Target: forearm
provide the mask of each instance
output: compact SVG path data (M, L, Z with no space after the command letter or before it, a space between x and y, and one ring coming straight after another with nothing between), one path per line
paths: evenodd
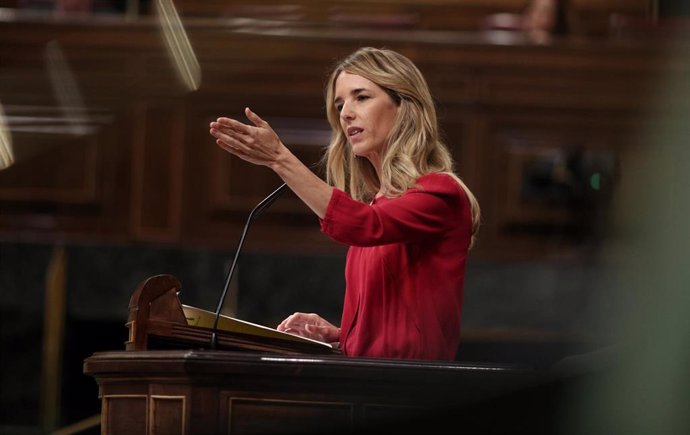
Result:
M296 195L320 218L324 217L332 194L333 188L323 181L285 147L278 157L270 166L287 184Z

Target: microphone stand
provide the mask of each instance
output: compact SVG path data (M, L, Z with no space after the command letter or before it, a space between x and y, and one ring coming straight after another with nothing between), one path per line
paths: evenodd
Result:
M217 333L218 323L221 315L220 313L224 304L239 256L240 252L251 222L256 217L273 203L288 187L286 183L284 183L259 203L249 214L239 241L233 261L225 280L225 286L215 312L215 317L212 330L210 346L214 351L217 347Z

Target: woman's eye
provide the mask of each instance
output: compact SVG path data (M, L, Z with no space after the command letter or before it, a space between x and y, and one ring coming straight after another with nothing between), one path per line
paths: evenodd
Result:
M339 113L342 111L343 105L341 104L339 104L335 106L336 111Z
M369 98L369 96L365 95L359 95L357 98L358 101L363 101Z

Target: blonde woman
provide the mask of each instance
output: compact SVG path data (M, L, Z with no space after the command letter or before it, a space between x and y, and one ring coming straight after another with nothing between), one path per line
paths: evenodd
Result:
M322 231L335 240L349 245L345 268L346 288L340 328L313 313L294 313L277 326L279 330L331 343L339 342L342 352L347 356L439 360L453 360L460 340L460 326L466 258L479 226L479 206L473 194L453 172L451 155L439 137L435 108L426 82L419 70L408 58L392 50L364 47L336 64L325 89L327 113L333 136L325 157L328 180L323 181L293 155L266 122L248 108L244 112L253 125L222 117L209 125L219 147L251 163L267 166L277 173L319 218Z

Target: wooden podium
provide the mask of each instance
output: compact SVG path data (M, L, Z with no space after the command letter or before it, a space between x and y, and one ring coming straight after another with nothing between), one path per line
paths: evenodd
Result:
M132 297L129 322L130 334L127 350L97 353L84 360L84 373L94 377L99 386L99 396L102 402L101 432L108 435L157 434L190 434L377 433L436 433L447 427L450 433L513 433L514 421L528 422L529 434L542 433L543 418L530 419L530 415L541 416L552 402L541 372L508 366L380 359L347 358L332 348L301 341L292 342L281 336L260 336L234 331L223 331L216 350L208 350L210 329L187 324L176 295L180 285L173 277L164 275L145 280Z
M173 351L126 351L97 353L85 360L83 371L97 381L102 402L101 433L110 435L153 434L282 434L441 433L503 433L549 434L546 418L553 394L544 391L538 373L497 366L349 358L342 356L283 356L246 352L222 351L177 350Z
M285 333L263 326L221 315L217 329L213 328L216 314L193 307L181 304L177 296L182 284L172 275L159 275L149 278L140 284L130 299L128 323L129 339L126 343L126 350L176 349L205 349L254 351L281 354L340 354L339 350L327 344ZM215 332L216 340L212 339Z

